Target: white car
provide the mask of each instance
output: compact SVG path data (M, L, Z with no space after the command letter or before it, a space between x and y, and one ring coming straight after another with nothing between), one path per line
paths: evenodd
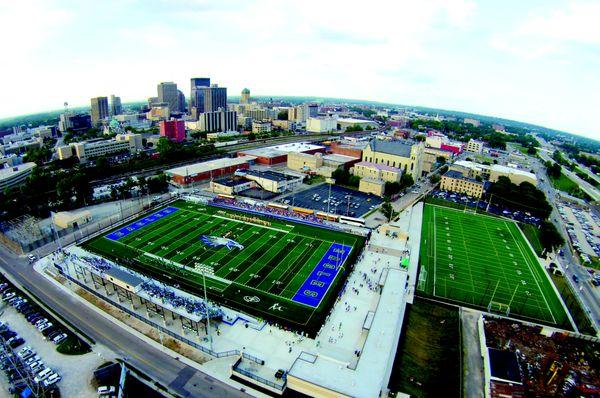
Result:
M26 362L23 362L27 365L30 365L34 363L35 362L39 361L41 359L39 355L36 355L32 357L24 361Z
M47 367L44 370L40 371L34 379L34 382L39 383L49 377L53 372L51 368Z
M41 383L46 387L56 383L62 379L62 377L56 373L53 373L47 377L48 378Z
M34 262L36 260L36 256L35 256L31 254L30 254L27 256L30 263Z
M41 332L53 326L54 325L50 322L46 323L38 327L38 330Z
M100 394L110 394L115 392L116 390L114 386L102 386L97 389L97 393Z
M52 341L54 344L58 344L67 338L67 334L65 333L63 333L56 336L52 339Z

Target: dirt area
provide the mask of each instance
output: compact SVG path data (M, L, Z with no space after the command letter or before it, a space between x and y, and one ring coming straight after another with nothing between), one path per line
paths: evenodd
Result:
M85 290L78 288L75 293L102 310L153 340L159 343L161 342L158 330L105 302ZM213 358L206 356L196 349L184 343L162 334L162 344L166 347L200 364L207 362Z
M0 320L9 324L10 328L16 332L25 339L25 343L21 348L27 345L32 347L41 358L45 365L51 368L61 375L62 379L58 384L62 396L66 397L91 398L98 397L91 384L93 372L103 361L99 356L92 352L84 355L71 356L62 354L56 351L56 345L49 341L19 313L13 308L9 306L5 306L1 311Z

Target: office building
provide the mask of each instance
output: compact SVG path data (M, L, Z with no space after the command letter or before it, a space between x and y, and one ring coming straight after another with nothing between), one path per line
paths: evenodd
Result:
M186 101L185 96L181 90L177 90L178 94L178 111L182 113L186 111L187 106L186 105Z
M193 118L197 119L201 113L218 111L220 109L227 110L227 89L223 87L219 87L215 84L211 84L209 78L191 78L190 112Z
M329 117L310 117L307 119L306 130L307 132L320 133L332 132L337 130L337 119Z
M402 170L398 168L393 167L382 164L377 164L363 161L355 164L351 171L352 174L361 178L367 178L383 180L385 182L399 182L401 178L402 174Z
M60 115L59 124L59 130L62 132L66 132L67 130L80 131L89 129L92 126L91 121L91 116L88 114L75 114L67 112Z
M265 120L253 120L252 123L252 133L256 134L260 134L267 133L272 131L272 125L271 121Z
M148 105L148 109L150 109L157 104L160 103L158 97L150 97L147 99Z
M197 123L198 130L205 132L218 132L237 131L237 113L233 111L221 110L211 112L206 112L199 114L198 119L198 125Z
M248 104L250 99L250 91L248 88L244 88L241 93L241 96L240 103L244 104Z
M305 142L301 142L299 143L292 143L260 148L245 150L238 152L236 156L245 156L247 155L255 157L255 163L265 165L272 165L287 162L288 155L289 153L298 152L312 154L319 152L324 153L325 151L325 146L315 145Z
M305 113L305 117L308 118L313 118L318 116L318 105L314 103L306 103L308 104L304 104Z
M147 119L153 121L170 120L170 110L168 104L164 103L155 103L146 115Z
M535 186L537 183L537 177L535 174L519 169L496 164L488 165L478 163L470 161L464 161L460 160L449 166L449 169L461 172L467 177L475 179L488 180L491 182L495 182L502 176L509 178L513 184L519 185L524 182L530 183Z
M457 170L449 170L442 176L440 188L445 191L447 191L464 194L476 198L482 198L484 191L485 183L469 177Z
M319 153L312 154L297 152L290 152L287 156L287 168L305 173L311 172L328 177L330 177L333 171L339 168L348 169L353 165L360 161L360 158L356 158L347 156L334 154L326 155Z
M179 99L177 85L172 82L162 82L157 85L158 102L162 103L166 103L169 107L171 113L175 113L180 112L179 105Z
M93 126L98 126L105 119L109 117L109 113L108 98L106 97L96 97L91 99L91 121Z
M480 127L481 123L479 120L471 118L464 118L463 121L464 124L470 124L475 127Z
M99 139L70 144L70 145L58 147L57 152L58 157L62 160L75 156L82 162L102 156L107 156L125 152L136 153L143 149L141 134L134 134L129 133L125 134L119 134L113 139L103 140Z
M170 120L166 121L161 121L159 125L160 127L160 136L164 137L172 141L179 142L184 141L186 137L185 122L182 120Z
M481 154L483 151L484 143L481 141L470 139L466 147L466 151Z
M113 95L111 95L110 99L111 115L114 116L122 114L122 109L121 98L117 96Z
M27 162L19 165L0 168L0 191L18 186L24 183L29 175L31 174L36 165L34 162Z
M395 168L398 168L411 175L415 181L422 175L422 167L424 148L424 144L415 142L405 141L393 141L373 140L364 149L362 155L362 160L366 162L377 164L381 164Z

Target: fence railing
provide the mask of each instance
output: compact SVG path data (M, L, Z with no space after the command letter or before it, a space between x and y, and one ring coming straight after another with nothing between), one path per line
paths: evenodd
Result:
M282 384L277 384L253 373L243 369L239 368L239 366L241 359L236 362L233 368L233 371L240 374L257 381L263 384L273 388L281 391L285 389L286 384L285 379Z
M230 356L240 355L240 350L232 350L221 352L214 351L184 337L144 317L101 294L92 289L78 280L62 272L62 275L87 291L99 298L108 302L124 312L141 321L178 340L214 357L219 358Z

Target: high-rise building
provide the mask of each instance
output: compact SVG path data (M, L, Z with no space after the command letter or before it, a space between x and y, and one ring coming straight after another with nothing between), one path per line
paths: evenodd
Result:
M215 84L208 86L202 86L198 84L205 84L210 83L210 79L206 78L194 78L192 81L192 86L190 102L190 112L196 121L201 113L212 112L218 111L220 109L227 110L227 89L223 87L219 87Z
M91 120L93 126L98 126L101 122L101 121L105 119L109 116L109 112L108 99L107 97L96 97L91 99Z
M191 82L190 105L190 110L197 107L199 102L203 102L203 97L200 101L199 96L204 94L199 92L198 88L203 87L210 87L210 78L191 78Z
M308 104L304 104L305 112L305 118L314 118L318 116L318 105L314 103L306 103Z
M165 137L173 141L180 142L184 141L186 137L185 126L185 122L182 120L169 120L165 121L160 121L160 136Z
M245 104L249 103L250 95L250 91L248 88L244 88L241 93L241 96L240 103Z
M149 97L147 100L148 104L148 108L151 108L157 104L161 103L160 102L158 98L159 97Z
M198 120L198 125L200 130L206 132L220 132L235 131L237 128L237 113L233 111L220 110L215 112L206 112L199 115Z
M112 94L110 98L111 114L114 116L122 114L122 111L121 98L117 96L113 95Z
M178 106L179 112L185 112L186 108L186 102L185 97L182 91L178 90L177 89L178 97Z
M174 82L162 82L157 85L158 101L162 103L167 103L169 107L171 113L176 112L180 112L179 106L179 102L177 86Z

